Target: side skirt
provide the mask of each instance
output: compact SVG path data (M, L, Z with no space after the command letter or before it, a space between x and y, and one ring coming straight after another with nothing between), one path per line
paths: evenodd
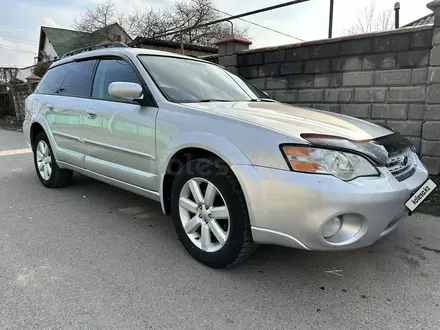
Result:
M80 173L84 175L103 182L117 187L134 193L140 195L158 202L161 202L161 200L159 192L153 191L130 184L107 176L99 174L83 168L75 166L65 162L57 161L58 165L62 168L69 169L76 172Z

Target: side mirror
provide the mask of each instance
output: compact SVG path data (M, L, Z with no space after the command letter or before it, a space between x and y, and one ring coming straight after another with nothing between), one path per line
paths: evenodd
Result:
M126 100L131 101L139 100L143 98L143 90L141 86L136 83L122 82L114 82L109 85L108 89L109 95L116 99Z

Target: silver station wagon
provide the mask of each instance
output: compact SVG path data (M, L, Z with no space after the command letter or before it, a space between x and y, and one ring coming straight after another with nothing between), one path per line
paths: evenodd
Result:
M273 244L308 250L345 250L368 246L392 231L417 205L408 206L412 198L418 203L421 189L432 188L427 172L407 139L388 128L343 115L288 105L274 101L247 81L215 64L191 57L157 51L113 46L66 56L52 65L26 103L26 118L23 125L25 139L33 148L36 172L41 183L50 189L67 185L74 171L160 202L164 213L171 214L178 235L186 250L198 261L211 267L222 268L242 261L252 254L258 244Z

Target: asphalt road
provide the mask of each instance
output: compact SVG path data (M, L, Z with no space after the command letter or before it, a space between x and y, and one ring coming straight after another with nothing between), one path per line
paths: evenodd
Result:
M336 253L309 252L264 245L246 262L226 270L214 270L197 263L185 251L178 240L169 217L162 215L159 204L76 174L70 187L54 190L45 189L38 181L32 162L32 154L25 150L13 152L27 147L20 132L0 130L0 329L11 329L261 329L440 329L440 219L420 214L409 217L394 234L371 247L359 251Z

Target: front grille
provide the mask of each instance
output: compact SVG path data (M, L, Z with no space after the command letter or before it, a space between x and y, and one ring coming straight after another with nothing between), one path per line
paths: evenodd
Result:
M415 172L415 168L414 153L409 149L405 149L394 153L390 155L387 165L388 170L395 176L397 180L402 181L411 176Z

